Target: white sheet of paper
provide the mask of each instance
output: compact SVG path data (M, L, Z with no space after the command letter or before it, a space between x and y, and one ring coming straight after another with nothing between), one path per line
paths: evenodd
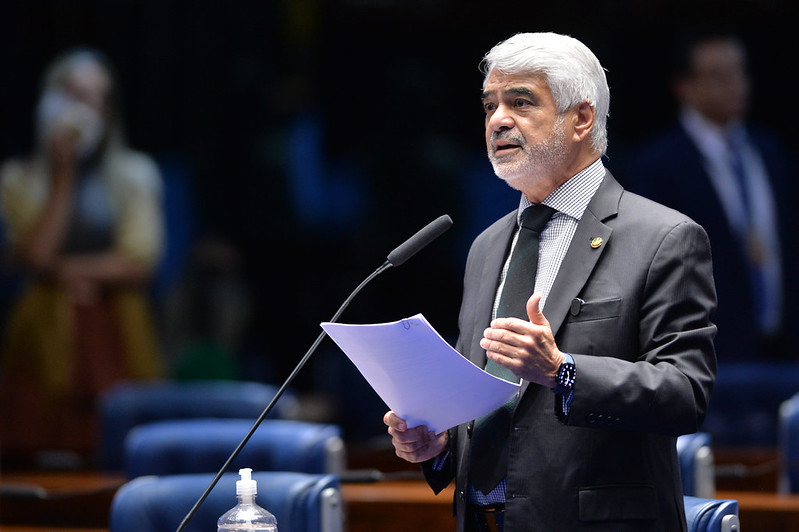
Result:
M420 313L405 319L388 323L359 325L324 322L320 325L349 358L388 407L407 422L409 427L424 425L436 433L479 417L498 408L519 391L519 385L496 377L477 367L448 344Z

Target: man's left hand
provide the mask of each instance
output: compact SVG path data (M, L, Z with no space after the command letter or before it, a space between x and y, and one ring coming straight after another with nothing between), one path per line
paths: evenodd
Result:
M554 388L556 374L565 357L556 345L549 322L540 310L541 295L533 294L528 301L526 307L529 321L511 317L495 319L484 332L484 337L480 343L490 359L512 371L518 377L550 388Z

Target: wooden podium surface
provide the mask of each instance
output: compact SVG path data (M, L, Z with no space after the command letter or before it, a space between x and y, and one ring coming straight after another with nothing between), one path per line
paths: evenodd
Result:
M716 498L723 499L736 499L739 504L739 518L742 530L746 532L788 532L799 531L799 495L781 495L770 492L724 491L716 491Z
M379 528L380 532L443 532L455 530L455 520L452 514L452 504L454 489L451 485L436 496L424 481L416 480L394 480L360 484L341 484L342 498L345 504L347 532L373 532Z
M50 473L26 473L4 474L0 479L0 532L103 532L108 530L108 514L113 495L125 480L121 476L92 472L74 472ZM451 514L453 490L452 486L435 496L425 482L419 479L408 479L358 483L343 483L341 488L346 520L345 532L408 532L446 532L455 530L455 521ZM741 527L747 532L760 532L799 531L799 495L781 495L771 492L759 491L719 490L715 497L739 500Z
M41 527L29 530L56 530L60 527L68 528L74 532L75 528L104 530L108 528L108 515L113 497L117 490L126 481L122 475L101 473L93 471L46 472L36 471L11 473L0 476L0 532L22 531L28 529L10 527Z

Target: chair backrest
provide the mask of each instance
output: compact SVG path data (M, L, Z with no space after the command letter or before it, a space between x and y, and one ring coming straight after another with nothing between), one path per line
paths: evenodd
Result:
M124 383L111 389L101 397L100 406L101 427L100 436L100 468L107 470L122 470L124 441L129 431L137 425L159 420L189 418L248 418L257 419L279 389L275 386L256 382L228 381L151 381ZM269 417L273 419L288 417L296 407L296 399L288 391L278 402Z
M677 438L677 451L679 459L681 476L684 494L697 497L712 498L715 493L715 470L714 457L711 446L711 434L700 432L681 436Z
M338 478L334 475L315 475L291 472L254 472L252 478L257 481L258 491L255 502L276 516L279 532L343 532L343 515ZM114 496L110 512L110 532L174 532L214 478L214 474L192 474L159 477L153 476L139 477L123 485ZM217 519L237 504L235 483L241 477L236 473L225 473L185 527L185 532L205 532L216 530Z
M779 492L784 493L799 493L799 392L781 405L779 411L779 451L780 459Z
M137 426L130 431L125 441L124 469L128 479L145 475L162 475L196 473L214 473L219 469L253 426L255 420L231 419L184 419L153 422ZM336 425L287 420L267 420L262 422L230 466L231 471L247 466L257 471L290 471L320 474L342 474L346 467L345 450L340 427Z
M731 499L715 499L684 496L684 502L688 532L740 532L740 524L738 516L738 501Z
M719 363L712 395L702 430L712 435L714 445L721 447L777 447L778 417L779 406L799 390L799 365L793 362L737 362L735 363Z

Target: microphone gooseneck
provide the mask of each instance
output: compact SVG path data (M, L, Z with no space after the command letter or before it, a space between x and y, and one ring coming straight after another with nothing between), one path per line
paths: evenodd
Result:
M443 215L438 218L420 230L389 254L386 261L359 284L347 298L329 321L334 324L349 304L360 291L365 286L378 275L392 266L396 267L402 264L450 228L453 223L449 215ZM182 532L201 505L260 425L272 410L274 406L310 358L326 335L324 329L319 335L266 407L257 419L251 428L217 473L209 485L182 521L176 532Z

